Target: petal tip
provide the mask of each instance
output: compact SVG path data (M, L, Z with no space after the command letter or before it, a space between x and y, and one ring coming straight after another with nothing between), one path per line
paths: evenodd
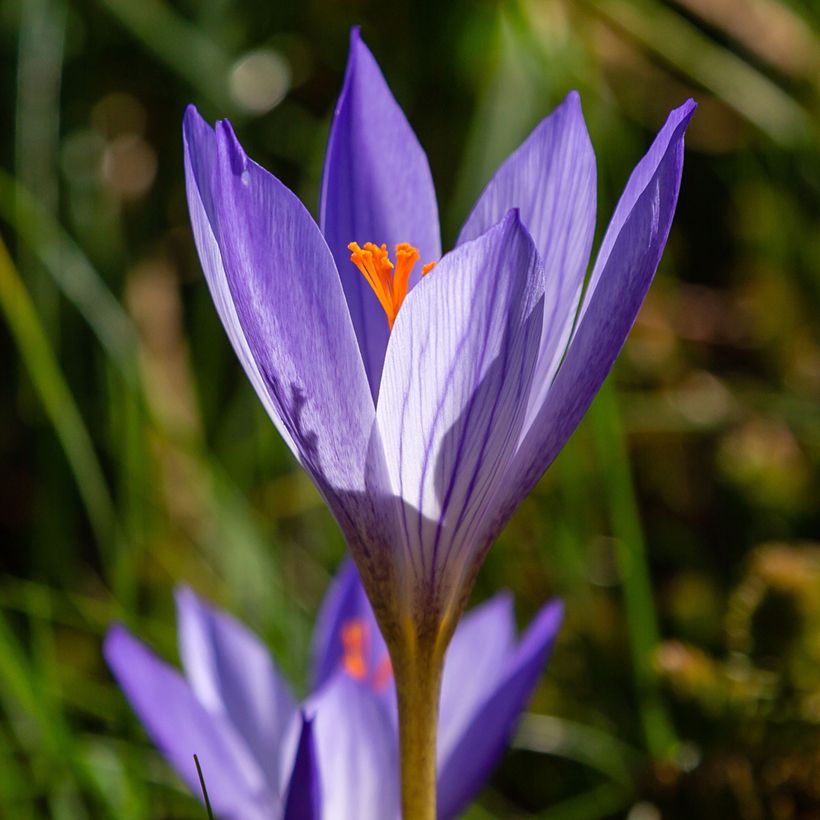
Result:
M248 163L248 158L243 149L239 141L229 120L223 119L216 122L216 131L219 150L223 157L227 154L227 159L232 173L237 176L241 175L246 171Z
M190 122L201 120L203 119L196 106L194 103L188 103L185 108L183 116L183 121L186 125Z
M509 209L501 221L501 225L505 228L523 228L523 222L521 216L520 208L516 206Z
M115 651L118 644L122 641L123 637L129 634L125 626L119 622L112 623L107 631L103 641L103 652L107 659L110 651Z
M688 125L699 104L692 98L688 98L684 103L673 110L669 116L669 120L675 123L675 129L677 133L682 133Z
M183 140L187 148L191 144L196 144L197 141L212 135L213 131L210 125L202 116L195 105L190 102L185 109L183 117Z
M109 628L103 640L102 653L105 660L112 672L116 675L123 666L130 666L132 661L131 654L132 650L139 642L121 622L115 622Z
M581 96L578 90L572 89L567 94L562 103L562 107L564 105L579 109L581 108Z
M200 605L201 601L199 597L193 589L187 583L179 583L174 587L173 596L178 611L182 609Z
M555 632L559 629L563 621L565 613L565 605L563 599L554 599L546 604L543 609L545 619L549 620L553 625Z

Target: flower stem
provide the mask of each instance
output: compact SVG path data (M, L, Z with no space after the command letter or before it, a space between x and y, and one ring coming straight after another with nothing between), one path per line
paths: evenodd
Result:
M399 727L402 806L402 820L436 820L436 751L438 711L443 659L443 653L437 649L436 642L432 641L429 647L417 644L412 651L393 665L397 689Z

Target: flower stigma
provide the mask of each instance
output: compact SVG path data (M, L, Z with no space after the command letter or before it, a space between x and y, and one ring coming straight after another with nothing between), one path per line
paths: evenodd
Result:
M392 679L392 667L389 655L385 655L371 670L368 660L370 653L370 643L369 624L363 619L358 618L347 621L342 625L341 636L343 651L342 666L345 672L354 680L367 682L375 692L382 692Z
M385 312L391 331L398 311L408 292L410 275L420 256L418 249L407 243L401 243L395 246L395 267L390 260L386 244L378 246L371 242L365 243L364 249L355 242L350 242L347 247L351 252L351 262L357 267L373 290ZM422 266L423 277L436 265L435 261Z

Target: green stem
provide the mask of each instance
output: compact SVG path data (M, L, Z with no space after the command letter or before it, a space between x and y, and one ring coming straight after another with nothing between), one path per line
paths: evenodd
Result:
M418 644L397 663L393 663L397 690L400 742L400 758L403 820L436 820L436 749L439 697L443 664L443 652L438 651L435 640L430 647Z

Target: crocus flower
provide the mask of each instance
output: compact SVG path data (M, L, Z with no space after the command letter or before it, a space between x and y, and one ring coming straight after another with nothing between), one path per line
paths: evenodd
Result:
M211 128L191 106L184 117L184 147L188 200L196 244L215 305L238 357L274 424L317 486L341 526L392 652L424 640L446 646L485 554L508 519L572 434L610 369L632 326L661 257L676 205L682 169L684 133L695 106L691 100L672 112L630 177L606 231L582 299L595 225L596 165L577 93L573 92L496 171L468 217L452 250L442 256L435 192L426 157L371 54L354 29L344 84L334 115L325 162L318 225L293 193L246 155L226 120ZM423 276L416 261L438 263Z
M408 820L431 820L435 815L435 716L444 653L483 560L494 539L576 428L619 353L660 261L676 205L682 172L684 132L696 106L691 100L672 112L630 177L606 231L584 291L594 230L596 203L595 159L576 92L571 94L496 171L468 217L452 250L442 256L436 199L427 159L370 53L354 29L343 89L334 115L325 162L318 225L293 193L246 155L227 121L210 128L192 107L185 115L184 140L188 200L195 240L215 305L240 361L271 418L324 497L342 529L391 653L399 703L403 809Z
M231 616L208 605L184 586L176 594L182 676L119 625L111 629L105 643L105 656L115 676L154 742L193 792L201 793L192 754L198 754L212 806L219 817L247 820L283 818L290 820L399 820L399 773L396 736L396 696L388 653L354 567L348 564L333 584L320 613L313 646L313 694L299 707L263 645L250 631ZM561 620L561 605L553 602L542 609L520 640L516 640L511 597L501 594L468 613L460 623L446 656L439 727L439 818L454 818L479 791L498 759L544 665Z

